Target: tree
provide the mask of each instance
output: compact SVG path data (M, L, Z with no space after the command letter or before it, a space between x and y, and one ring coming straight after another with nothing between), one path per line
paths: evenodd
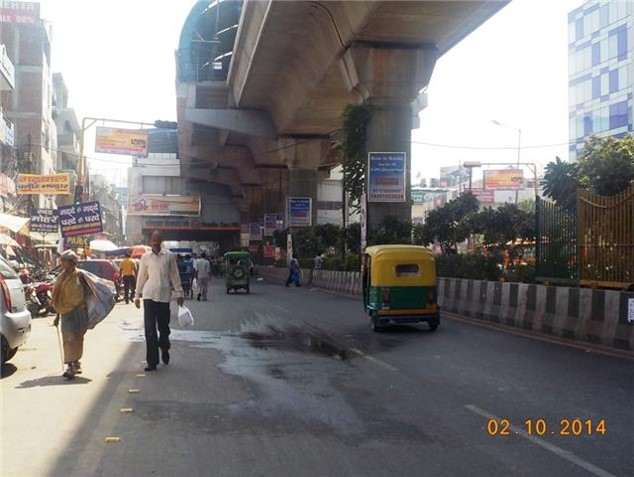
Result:
M384 220L379 228L373 231L369 239L370 245L387 244L412 244L412 225L411 221L400 219L392 216L388 216Z
M365 189L366 167L367 160L366 141L366 128L371 116L370 108L366 105L347 105L344 109L341 117L342 123L342 136L339 145L342 155L343 183L344 189L350 193L350 199L352 204L357 208L361 197Z
M545 169L544 177L542 182L545 195L553 200L559 205L567 209L571 209L575 207L576 201L576 192L579 187L578 171L576 165L562 160L557 156L555 161L548 164Z
M634 138L630 136L621 138L609 137L601 138L593 136L586 141L578 159L578 171L580 184L585 188L593 190L597 195L610 196L618 194L627 188L634 177Z
M427 245L436 241L440 242L443 254L457 253L457 244L464 241L468 238L472 231L473 226L472 219L479 207L479 203L476 197L470 192L466 192L455 199L449 202L441 208L431 211L428 215L425 223L422 227L415 230L416 234L416 239L420 241L423 245Z

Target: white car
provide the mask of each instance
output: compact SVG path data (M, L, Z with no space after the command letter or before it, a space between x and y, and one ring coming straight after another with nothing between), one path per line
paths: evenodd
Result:
M3 364L12 358L16 354L18 347L25 343L31 331L31 315L26 306L26 300L23 285L17 274L5 259L0 256L0 332L1 350L0 355L1 363Z

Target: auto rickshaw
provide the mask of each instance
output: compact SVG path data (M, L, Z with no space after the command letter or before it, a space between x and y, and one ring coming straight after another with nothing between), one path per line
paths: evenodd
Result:
M377 245L366 248L361 261L361 267L364 307L370 318L372 331L380 331L385 325L411 323L428 322L431 331L435 331L440 323L440 309L437 303L437 288L435 260L431 251L421 246L403 245Z
M224 253L225 282L227 295L233 289L235 293L239 289L245 289L248 294L249 292L250 277L249 270L250 270L251 258L249 253L244 251L232 251Z

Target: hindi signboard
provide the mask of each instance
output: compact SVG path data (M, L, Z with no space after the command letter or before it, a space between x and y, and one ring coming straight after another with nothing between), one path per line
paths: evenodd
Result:
M270 237L274 235L274 233L277 229L277 214L274 213L270 214L264 214L264 236Z
M61 173L57 174L40 175L32 174L18 174L18 180L17 191L18 195L33 195L37 194L54 195L69 195L71 192L71 181L69 173Z
M368 191L367 202L406 202L406 179L405 175L406 167L406 153L402 152L371 152L368 156Z
M148 130L135 130L97 126L96 130L96 139L95 152L101 153L138 156L142 157L148 154Z
M101 214L99 201L64 206L59 206L58 211L62 237L66 238L69 237L85 235L94 235L103 231Z
M38 232L42 234L53 233L57 233L59 224L59 217L57 209L34 209L31 215L29 228L31 232Z
M310 227L312 224L312 199L305 197L290 197L287 199L288 221L288 227Z
M499 170L484 170L484 188L494 190L519 190L524 188L524 182L523 171L520 169L503 169Z
M127 211L128 216L200 216L201 210L201 200L199 196L161 195L129 195Z

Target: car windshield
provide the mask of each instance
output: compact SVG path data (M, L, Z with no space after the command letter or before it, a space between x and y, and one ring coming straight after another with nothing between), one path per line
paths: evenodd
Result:
M6 260L0 257L0 275L5 279L16 279L18 278L18 274L16 272Z

